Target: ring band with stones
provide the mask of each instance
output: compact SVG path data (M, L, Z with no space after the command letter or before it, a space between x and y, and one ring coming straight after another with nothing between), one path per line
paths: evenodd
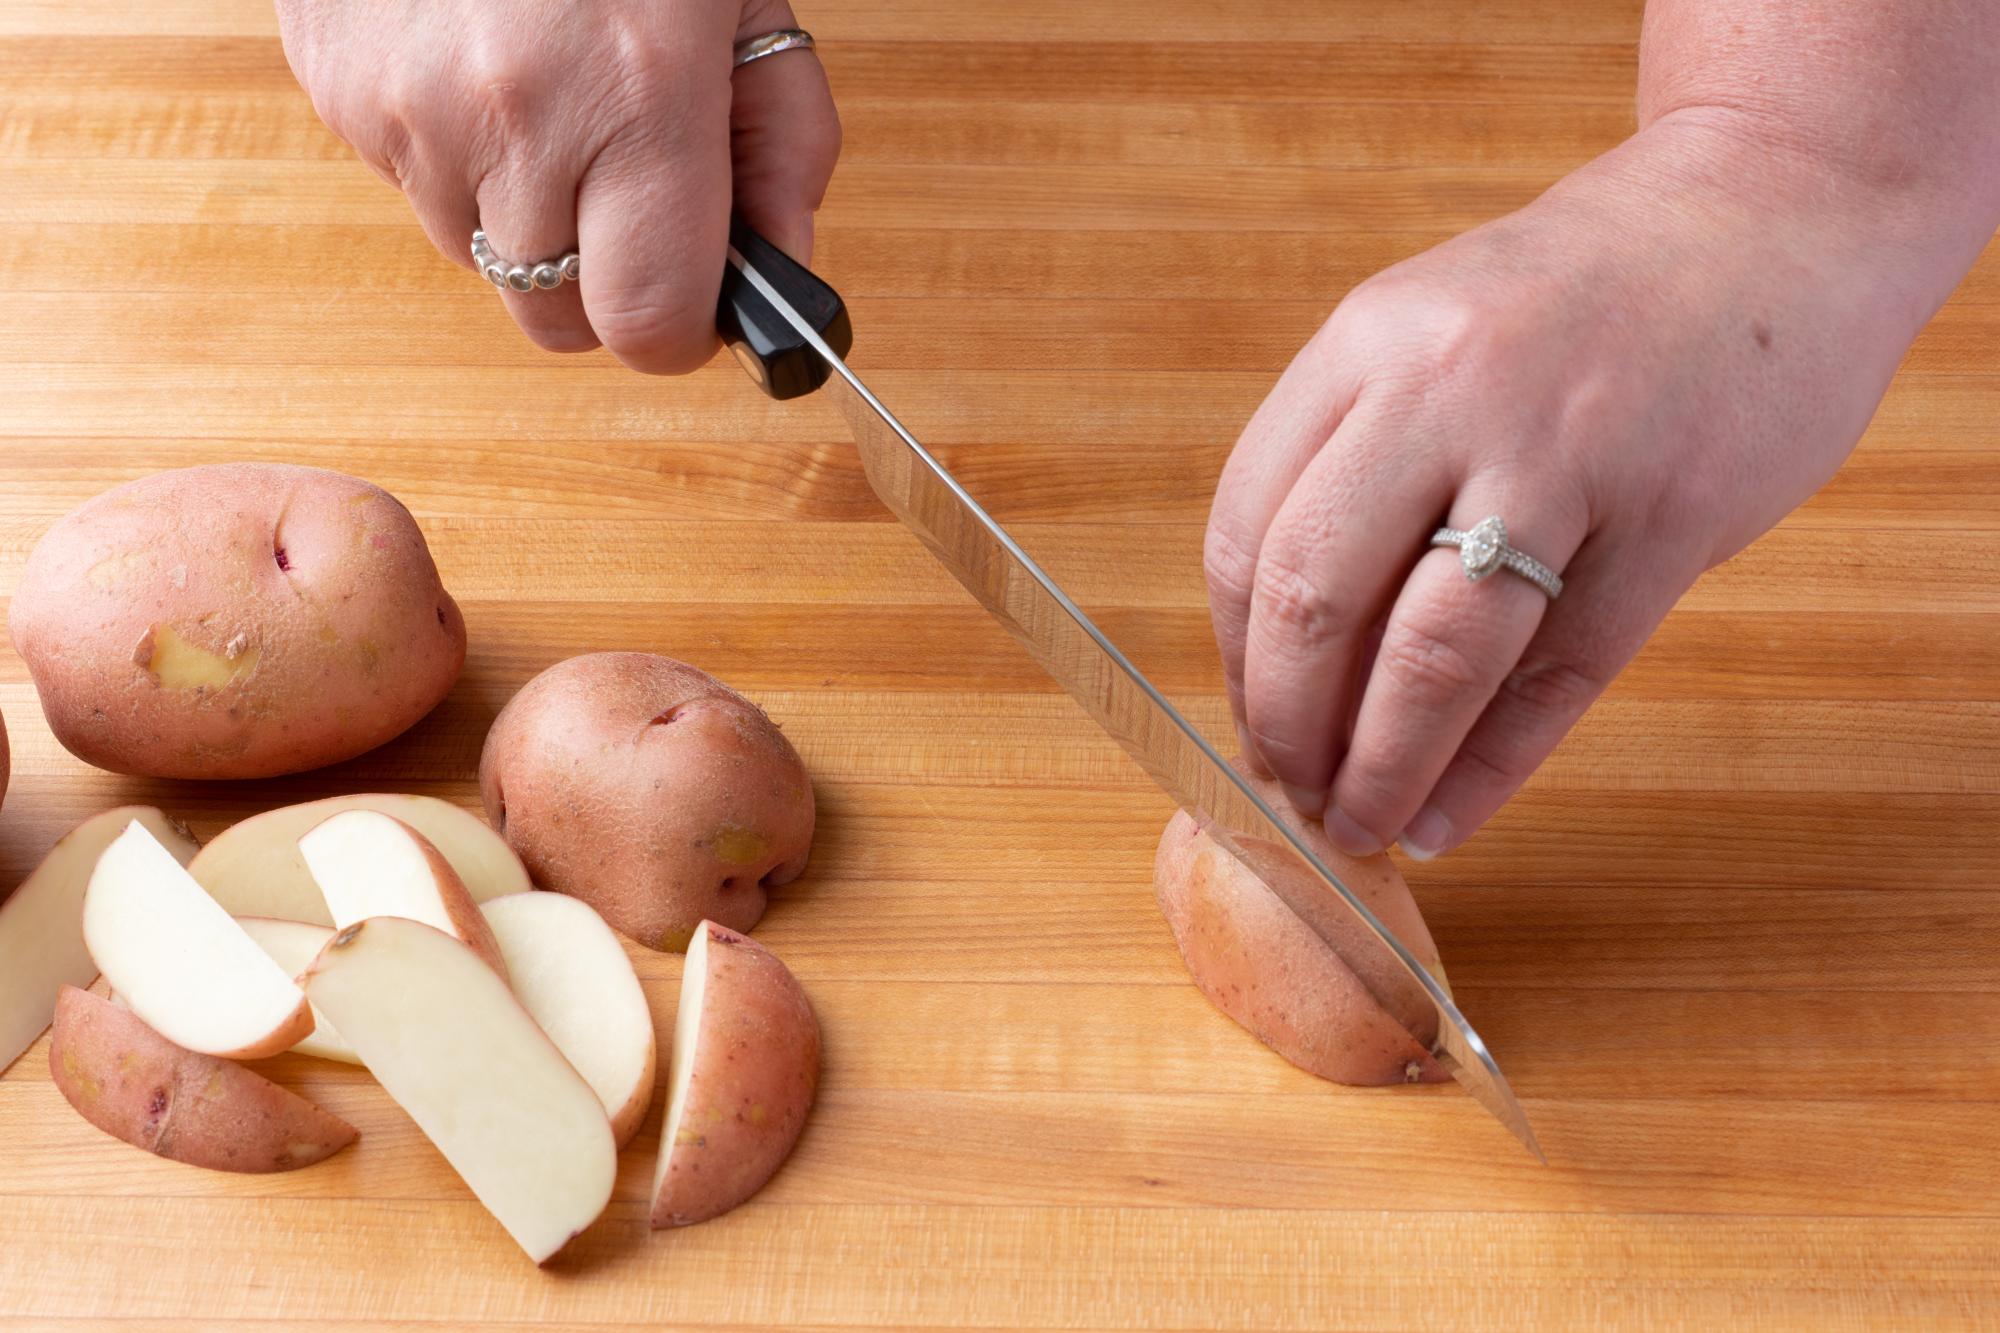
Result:
M1505 523L1497 514L1484 519L1467 532L1447 527L1438 529L1431 538L1431 546L1458 547L1463 570L1468 581L1477 582L1503 567L1534 585L1553 601L1563 589L1563 580L1544 564L1509 545Z
M497 255L493 250L483 229L472 233L471 254L478 271L497 288L522 293L556 288L564 282L578 281L580 276L580 256L573 251L556 258L529 263L513 262Z

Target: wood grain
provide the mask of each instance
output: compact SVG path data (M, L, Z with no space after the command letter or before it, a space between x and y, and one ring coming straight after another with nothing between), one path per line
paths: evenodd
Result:
M259 1066L357 1123L358 1148L293 1176L222 1177L143 1156L93 1130L62 1103L40 1043L0 1079L0 1323L26 1330L427 1329L485 1323L587 1328L1986 1328L2000 1326L2000 793L2000 253L1988 253L1915 348L1853 461L1781 527L1706 578L1524 793L1460 854L1409 871L1461 998L1522 1092L1554 1164L1536 1168L1455 1088L1346 1091L1315 1082L1258 1045L1192 989L1150 894L1151 853L1168 804L879 509L827 404L765 402L726 360L677 382L535 351L465 272L432 253L401 200L316 123L260 0L0 0L0 595L50 521L122 479L224 458L315 462L378 480L412 506L471 628L467 673L438 712L382 750L317 774L213 786L111 777L77 763L48 734L22 662L0 647L0 702L15 772L0 819L0 891L84 814L121 800L159 802L207 835L272 804L386 786L478 805L473 776L486 726L521 681L574 651L633 647L689 657L757 696L814 768L822 822L809 875L779 891L759 934L799 972L828 1034L824 1098L793 1159L755 1203L710 1225L654 1236L643 1217L661 1106L624 1160L613 1210L549 1270L534 1270L362 1071L289 1056ZM829 1L806 12L843 105L848 150L818 230L818 264L850 297L868 378L1206 729L1227 732L1199 562L1208 496L1236 433L1295 349L1354 282L1530 197L1629 131L1638 0L1255 3ZM633 948L663 1039L671 1033L680 960Z

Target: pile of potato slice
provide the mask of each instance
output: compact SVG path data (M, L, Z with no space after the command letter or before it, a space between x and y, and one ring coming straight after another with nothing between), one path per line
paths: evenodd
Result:
M533 1261L546 1261L602 1213L614 1188L617 1152L637 1133L653 1097L658 1063L652 1009L621 941L586 902L535 888L509 845L474 815L433 797L387 794L343 797L266 812L226 830L204 849L162 812L145 806L108 810L77 826L0 908L0 1068L14 1059L53 1021L49 1060L56 1085L83 1116L108 1133L164 1157L211 1169L263 1172L309 1167L356 1141L351 1125L236 1062L289 1051L366 1066ZM697 1223L735 1206L763 1186L792 1149L816 1092L821 1034L803 989L775 955L736 931L703 920L689 942L669 1073L669 1093L651 1206L654 1227ZM83 991L101 972L112 998Z

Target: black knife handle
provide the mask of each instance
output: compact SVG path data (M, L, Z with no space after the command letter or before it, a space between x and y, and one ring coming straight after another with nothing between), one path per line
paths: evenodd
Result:
M831 367L732 264L725 264L717 313L717 331L758 387L773 399L786 400L814 392L831 376ZM852 333L847 311L839 294L829 285L760 236L739 217L732 217L729 241L843 359L851 347Z

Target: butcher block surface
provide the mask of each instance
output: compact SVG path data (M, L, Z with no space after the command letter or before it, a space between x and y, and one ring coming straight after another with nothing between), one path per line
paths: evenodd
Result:
M826 1030L821 1100L791 1161L748 1206L701 1227L651 1234L645 1208L664 1096L628 1152L609 1214L544 1270L530 1265L409 1121L361 1071L290 1056L266 1068L361 1129L358 1145L307 1171L220 1175L148 1157L84 1123L53 1087L42 1041L0 1078L0 1324L33 1329L411 1328L460 1325L902 1328L2000 1327L2000 263L1990 254L1917 345L1853 462L1785 524L1703 581L1524 793L1460 854L1407 869L1464 1006L1508 1071L1551 1159L1540 1166L1456 1086L1345 1091L1292 1069L1193 989L1151 895L1152 850L1171 806L875 503L829 402L769 403L727 358L680 381L537 351L516 334L492 290L432 252L401 200L313 119L261 0L4 0L0 26L0 597L48 523L93 493L154 470L225 460L305 461L373 479L410 505L469 624L470 660L450 699L406 736L347 765L282 780L211 785L118 778L84 767L51 739L21 659L0 646L0 702L15 750L0 826L0 889L18 882L65 827L115 802L157 802L206 835L272 805L361 789L433 793L477 808L475 769L487 724L528 676L577 651L642 648L694 661L762 702L813 769L822 821L811 865L756 930L804 981ZM847 151L819 225L816 264L851 302L857 368L1213 737L1229 734L1199 565L1207 500L1237 428L1343 291L1375 269L1518 205L1630 130L1638 3L1196 0L799 0L842 103ZM680 959L633 949L667 1040Z

